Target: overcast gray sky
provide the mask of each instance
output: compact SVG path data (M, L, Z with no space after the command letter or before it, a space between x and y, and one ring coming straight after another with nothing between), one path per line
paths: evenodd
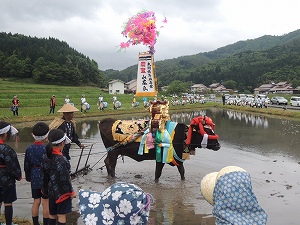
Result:
M138 53L148 51L147 47L143 45L132 46L125 51L119 52L118 44L128 40L121 35L123 24L132 16L143 10L154 11L159 25L166 15L168 21L161 30L160 35L155 46L155 61L175 58L180 56L189 55L210 51L241 40L253 39L265 35L283 35L298 29L300 25L299 0L153 0L149 1L141 0L0 0L0 32L8 32L40 37L53 37L66 42L73 48L97 62L101 70L110 69L124 69L137 63Z

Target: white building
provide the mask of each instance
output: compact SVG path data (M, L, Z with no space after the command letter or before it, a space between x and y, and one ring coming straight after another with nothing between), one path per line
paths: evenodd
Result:
M109 94L124 94L124 92L125 86L123 81L119 80L113 80L108 83L109 85L108 90L109 88Z
M137 80L135 79L130 81L126 83L125 84L125 89L127 92L128 93L134 93L136 92Z

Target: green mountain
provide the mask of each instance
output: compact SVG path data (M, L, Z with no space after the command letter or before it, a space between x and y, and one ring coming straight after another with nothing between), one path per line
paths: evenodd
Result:
M284 81L290 82L295 87L300 85L300 30L297 30L281 36L274 36L266 35L255 39L237 42L217 49L213 51L159 61L155 62L156 66L156 75L159 87L167 86L174 81L178 81L188 83L200 83L207 85L218 82L222 82L227 88L237 89L240 91L253 91L253 89L264 83ZM95 61L77 51L69 46L66 42L60 41L54 38L39 38L2 32L0 35L0 77L21 79L28 78L33 80L38 83L50 84L73 85L95 85L101 87L106 87L108 81L112 79L119 79L126 82L136 78L137 70L137 64L120 71L116 70L112 70L101 71Z
M75 85L96 85L102 87L106 87L105 78L102 71L99 70L97 63L72 48L65 42L60 41L54 38L44 38L30 37L19 34L3 33L0 33L0 77L5 78L16 78L20 79L27 78L32 79L38 83L50 84Z
M299 70L298 66L300 62L299 39L300 41L300 30L297 30L281 36L274 36L266 35L253 40L240 41L230 45L225 46L213 51L175 58L156 62L156 76L158 80L159 87L165 86L169 85L172 81L177 80L185 82L200 83L207 85L217 82L230 83L235 83L235 87L242 91L248 90L252 92L254 88L263 83L282 81L286 81L290 82L295 86L300 85ZM103 71L107 79L120 79L125 82L136 78L137 68L137 64L121 71L111 70Z

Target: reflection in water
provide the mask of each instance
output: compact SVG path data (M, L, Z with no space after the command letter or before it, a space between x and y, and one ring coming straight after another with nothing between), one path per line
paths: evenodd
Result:
M82 139L83 138L88 138L86 137L88 130L89 132L91 125L90 127L90 123L84 122L81 124L82 129L81 130Z
M196 111L174 113L170 114L171 120L177 122L189 124L192 118L202 115L206 115L212 118L215 124L216 124L215 131L220 137L220 143L227 143L231 145L237 146L242 149L255 152L262 154L285 154L300 159L300 153L295 146L300 146L300 141L299 137L300 129L300 122L284 119L272 118L251 113L238 112L231 110L227 110L212 108L213 109ZM76 130L83 143L87 142L88 145L92 138L97 140L96 142L101 142L97 120L93 121L86 120L81 122L76 122ZM19 141L10 140L9 144L14 147L17 152L21 153L25 153L26 148L34 141L31 135L32 131L32 127L25 127L20 129L17 139ZM131 117L126 119L149 119L148 115L140 117Z
M252 126L261 127L267 128L268 126L268 118L264 116L254 114L238 112L236 111L232 111L228 110L227 113L229 119L238 120L246 123L246 124L250 123Z
M199 111L184 112L180 113L172 113L170 116L170 117L172 121L182 123L189 124L191 120L195 117L206 115L206 110L201 110Z
M239 112L230 110L226 111L224 110L221 117L225 118L225 112L228 117L228 119L236 120L244 122L247 124L249 123L253 126L259 127L261 126L265 128L269 127L268 126L268 118L264 116L246 113ZM200 111L185 112L179 113L175 113L171 114L171 120L177 122L181 122L187 124L195 117L206 115L207 111L206 110L202 110Z

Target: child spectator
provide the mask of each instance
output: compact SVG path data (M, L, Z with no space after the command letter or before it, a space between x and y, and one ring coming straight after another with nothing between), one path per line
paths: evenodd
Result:
M33 126L32 135L34 139L34 143L27 148L25 153L24 168L26 181L31 182L31 189L32 197L34 200L32 206L32 219L34 225L39 225L39 209L41 202L43 209L43 224L48 225L49 215L49 205L48 196L43 195L41 191L42 186L41 169L41 165L43 157L46 153L46 149L44 143L47 138L49 131L49 126L42 122L38 122Z
M72 198L76 197L76 196L71 183L69 169L70 171L70 165L68 160L62 155L62 151L64 147L64 145L70 143L71 141L65 134L62 130L54 129L49 132L48 138L49 142L46 147L46 155L43 160L42 165L43 172L42 174L43 184L42 191L44 194L49 196L49 208L50 216L49 225L56 225L56 218L58 221L58 225L66 224L66 214L72 212Z
M17 200L16 185L16 180L20 181L22 179L21 168L17 156L16 152L9 146L4 143L9 140L11 136L15 135L18 131L18 130L5 121L0 121L0 179L0 203L4 202L5 212L5 220L7 225L12 225L13 209L12 203Z

